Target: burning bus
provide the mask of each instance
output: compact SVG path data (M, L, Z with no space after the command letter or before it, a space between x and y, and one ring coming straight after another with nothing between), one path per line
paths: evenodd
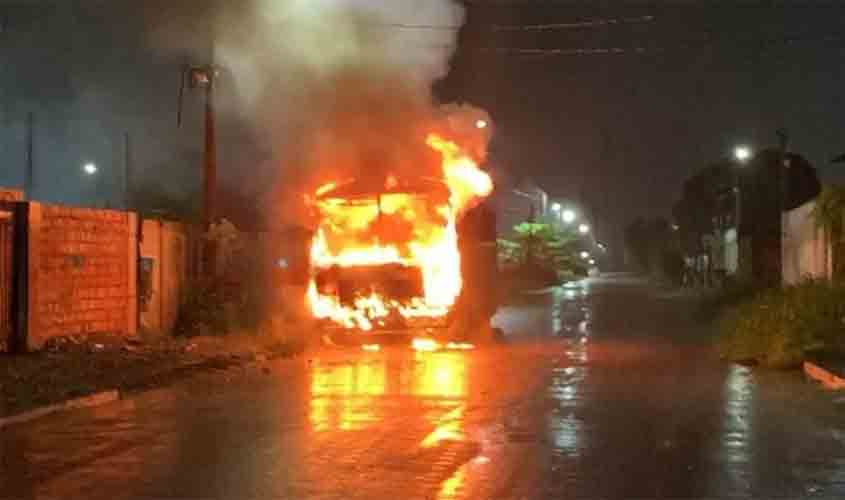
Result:
M311 312L328 336L365 340L375 335L396 333L447 341L465 341L480 331L489 331L489 318L495 309L495 299L489 296L496 275L495 216L481 203L494 189L490 177L455 143L433 134L427 137L426 144L440 154L442 173L439 177L386 176L329 183L319 188L310 201L318 222L310 247L310 272L307 296Z

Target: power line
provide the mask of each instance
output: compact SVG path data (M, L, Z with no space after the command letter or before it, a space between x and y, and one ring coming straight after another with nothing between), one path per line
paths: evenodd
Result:
M643 46L623 47L619 46L607 47L552 47L538 48L516 47L470 47L469 50L525 57L565 56L638 55L673 52L685 52L722 46L726 46L732 50L755 50L764 51L779 47L794 48L802 44L826 44L845 41L845 33L829 33L812 36L790 35L758 40L752 39L728 41L718 39L711 37L701 40L688 42L682 42L671 45L647 47ZM837 49L845 48L842 43L838 43L830 48Z
M391 28L407 30L420 30L443 31L458 31L463 27L456 25L440 25L418 24L390 23L379 23L375 24L370 24L370 26L385 28Z
M511 48L500 47L496 48L479 48L480 51L522 56L583 55L603 55L642 54L666 51L660 48L651 49L643 47L633 47L629 48L617 47L570 48Z
M495 31L534 31L589 28L605 27L610 26L651 22L655 20L655 16L647 15L627 18L602 18L571 22L561 23L535 24L499 25L493 25L486 28ZM376 23L371 25L377 27L410 30L458 31L464 26L455 25L416 24L398 23Z
M543 31L567 29L575 29L601 27L629 24L649 23L655 20L655 16L647 15L638 17L622 18L617 18L595 19L566 23L529 24L523 25L495 25L491 28L495 31Z

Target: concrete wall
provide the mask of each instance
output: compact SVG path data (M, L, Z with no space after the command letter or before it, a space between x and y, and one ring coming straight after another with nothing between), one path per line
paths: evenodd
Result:
M142 283L145 279L150 287L148 292L140 302L140 326L145 332L165 333L170 332L175 325L183 299L188 278L190 252L188 232L185 226L179 223L156 220L144 220L141 235L141 263Z
M136 327L136 232L137 218L133 213L33 203L29 203L29 295L27 345L28 349L39 349L49 338L74 334L107 333L124 336L135 334Z
M815 201L810 201L799 207L784 214L782 218L782 227L783 241L782 250L783 284L793 284L806 277L822 278L831 276L831 254L829 240L825 232L817 227L811 213L815 205Z
M736 228L728 228L723 235L723 266L727 274L734 275L738 272L739 250L739 246Z

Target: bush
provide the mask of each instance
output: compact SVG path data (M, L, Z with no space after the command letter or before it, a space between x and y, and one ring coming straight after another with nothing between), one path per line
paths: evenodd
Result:
M722 286L712 295L708 295L701 301L698 313L698 318L704 320L708 320L728 310L753 299L765 291L765 288L750 281L741 281L729 276L725 278Z
M174 331L176 335L188 336L225 334L228 330L227 305L222 285L218 280L204 279L199 279L188 284L184 302L180 308Z
M811 354L826 351L843 352L843 328L845 324L845 286L820 280L808 280L797 285L763 291L751 299L729 309L723 314L719 326L721 332L720 349L722 356L733 361L758 363L765 366L777 368L789 368L796 367Z

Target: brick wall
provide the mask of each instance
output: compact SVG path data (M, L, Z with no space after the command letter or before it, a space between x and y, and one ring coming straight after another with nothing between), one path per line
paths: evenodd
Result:
M0 187L0 201L19 201L23 200L23 192L19 190L12 189Z
M108 333L125 336L136 333L136 253L136 216L132 213L30 203L29 260L29 312L28 345L30 349L40 349L49 338L74 334Z

